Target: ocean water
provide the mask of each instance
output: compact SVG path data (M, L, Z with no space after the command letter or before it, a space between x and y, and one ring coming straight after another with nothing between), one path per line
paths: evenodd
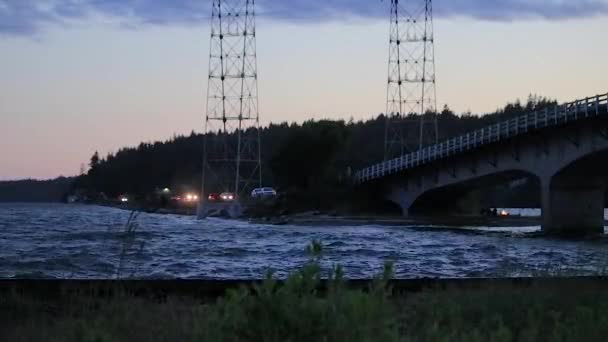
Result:
M0 278L41 278L108 279L122 278L151 279L260 279L271 269L279 277L284 277L307 261L306 247L314 240L320 240L324 246L322 266L327 271L336 264L343 265L347 278L366 279L380 273L385 261L393 261L397 278L404 279L426 277L438 278L503 277L554 274L596 275L608 267L608 238L571 241L532 236L540 227L511 228L485 227L450 229L439 226L315 226L275 226L217 219L200 220L190 217L169 215L141 214L135 221L135 231L129 235L124 232L130 213L117 209L94 206L51 204L0 204Z

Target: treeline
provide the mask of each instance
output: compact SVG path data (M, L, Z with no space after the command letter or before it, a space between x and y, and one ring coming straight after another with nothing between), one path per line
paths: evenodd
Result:
M306 197L299 199L311 208L324 208L332 205L344 190L351 172L383 159L386 116L381 115L368 121L312 120L300 124L292 123L271 124L261 130L264 185L277 187L281 191ZM142 143L136 147L123 149L105 156L94 155L91 160L89 173L76 179L75 188L83 189L91 194L101 192L111 197L126 193L142 198L156 189L167 187L180 191L200 189L202 167L203 135L193 133L188 136L179 136L164 142ZM468 113L457 115L446 106L438 116L440 140L473 130L535 110L556 104L556 102L543 97L530 96L525 103L518 102L510 103L496 112L484 115L475 115ZM417 139L413 130L404 135Z
M74 182L74 178L69 178L61 177L56 179L44 181L36 180L25 180L0 182L0 202L57 202L64 201Z

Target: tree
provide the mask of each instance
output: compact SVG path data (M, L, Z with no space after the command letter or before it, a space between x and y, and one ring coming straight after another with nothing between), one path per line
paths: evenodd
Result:
M92 170L97 168L98 165L99 167L100 161L99 153L96 151L93 155L90 160L90 169Z

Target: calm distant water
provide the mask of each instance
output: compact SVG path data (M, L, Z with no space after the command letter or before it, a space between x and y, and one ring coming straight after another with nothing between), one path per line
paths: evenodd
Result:
M121 232L129 216L129 212L104 207L50 204L0 204L0 278L115 278L118 272L122 278L256 279L262 277L270 267L281 277L303 264L307 259L305 248L314 239L321 240L325 246L323 264L328 270L333 264L342 264L349 278L369 278L379 273L385 260L394 260L397 278L436 277L479 277L532 275L545 270L559 268L582 274L594 274L608 266L608 240L604 238L591 241L568 241L531 237L525 233L537 231L540 227L518 228L465 228L457 231L434 227L388 227L384 226L342 227L265 226L215 219L201 221L188 217L142 214L137 221L138 227L133 240L125 239Z

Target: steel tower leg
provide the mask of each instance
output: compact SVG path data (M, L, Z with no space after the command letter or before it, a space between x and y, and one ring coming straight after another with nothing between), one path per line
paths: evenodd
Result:
M434 34L432 4L432 0L392 0L391 4L387 99L385 141L385 151L384 156L386 160L420 149L424 146L437 143L439 139L437 116L436 87L434 49Z
M208 88L203 155L202 198L201 207L205 207L207 196L211 193L231 192L243 199L253 187L260 187L262 182L258 101L256 36L255 19L255 0L212 0L212 9Z

